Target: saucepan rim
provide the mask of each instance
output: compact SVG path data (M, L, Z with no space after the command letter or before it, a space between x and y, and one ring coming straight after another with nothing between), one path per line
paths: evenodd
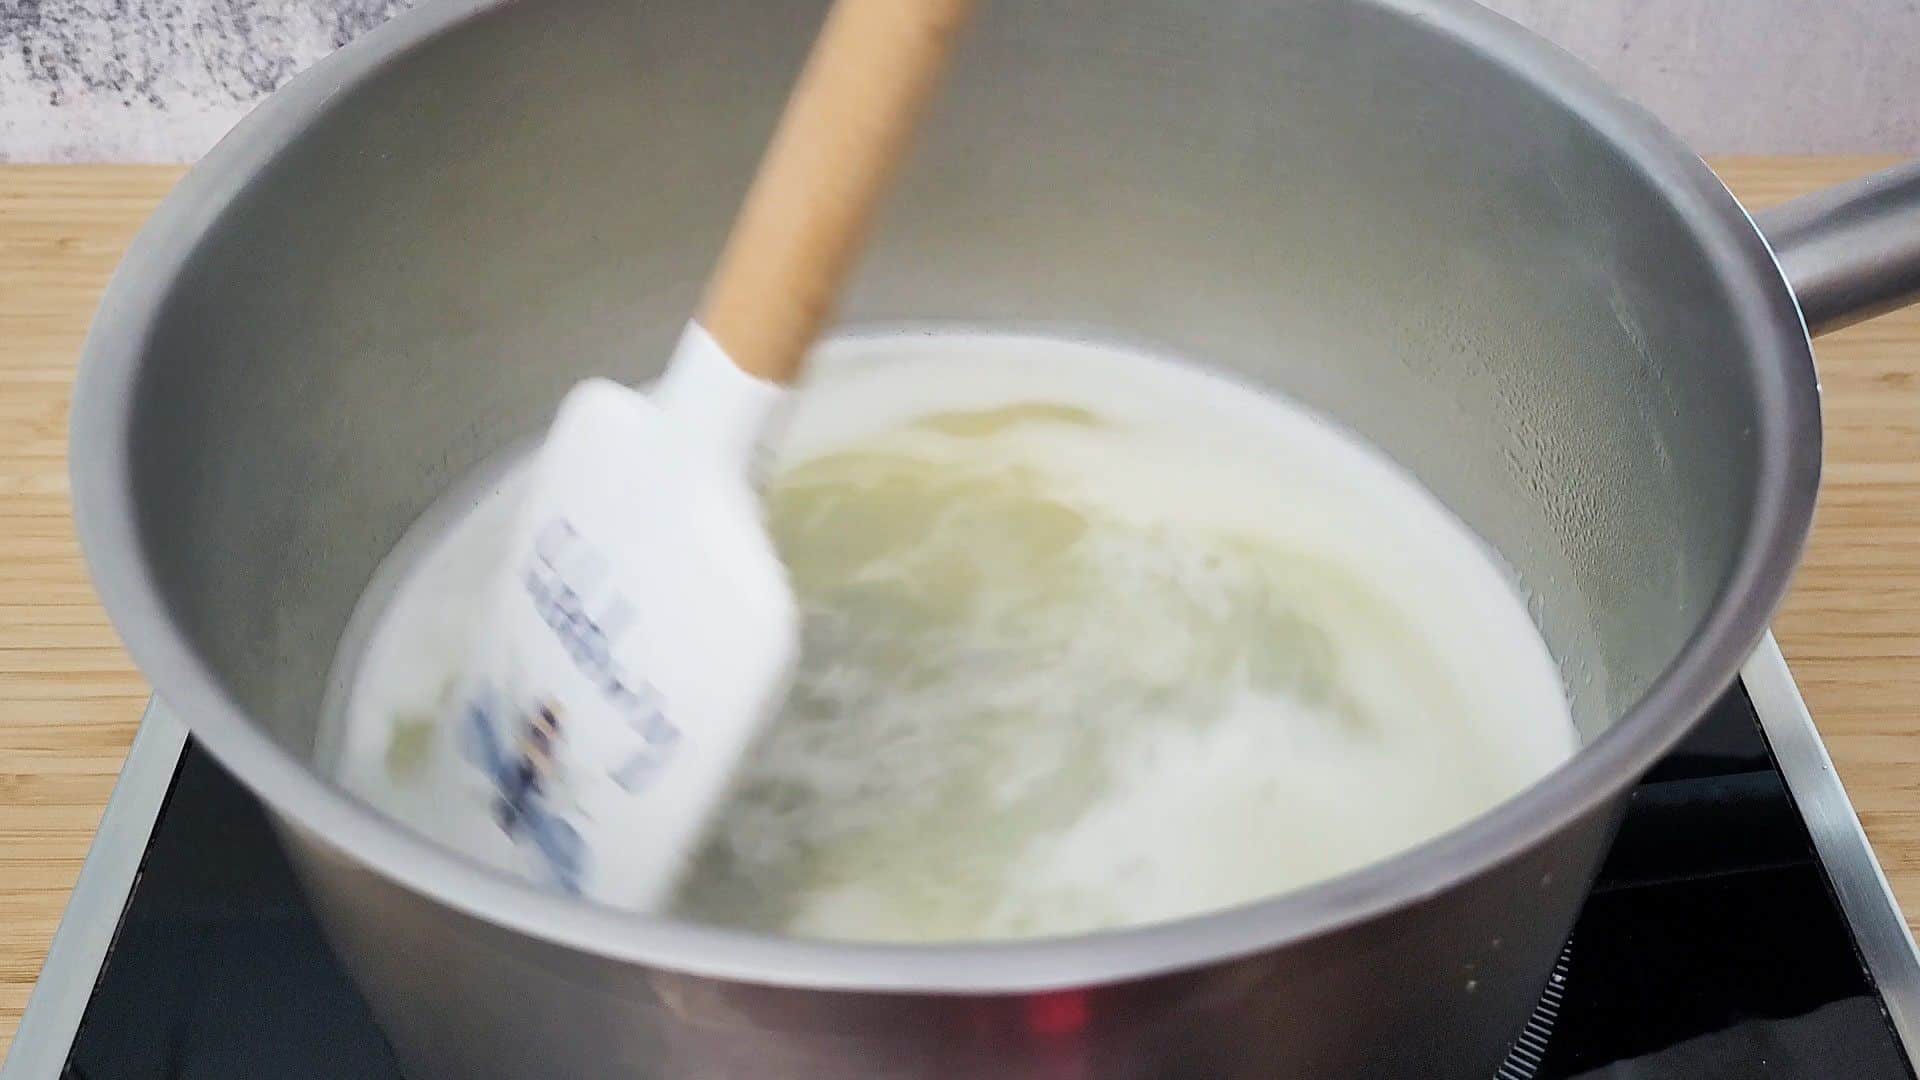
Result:
M1652 118L1604 87L1574 59L1471 0L1353 0L1459 41L1561 102L1619 148L1672 205L1720 276L1755 375L1758 492L1731 577L1703 624L1635 706L1559 769L1501 805L1414 849L1324 883L1226 911L1137 928L1029 942L925 945L867 945L793 939L631 914L572 901L481 866L419 837L326 781L249 719L176 628L142 547L130 459L136 388L155 324L182 270L228 205L321 115L331 99L466 23L491 18L515 0L444 0L407 12L331 56L264 102L182 180L140 233L110 282L84 348L71 417L71 479L77 531L100 596L134 659L207 750L291 827L422 897L491 924L610 960L772 985L841 990L983 994L1039 991L1127 980L1219 962L1323 935L1418 902L1524 853L1618 794L1675 743L1731 681L1765 628L1804 544L1819 474L1820 427L1811 351L1798 308L1756 227L1709 169Z

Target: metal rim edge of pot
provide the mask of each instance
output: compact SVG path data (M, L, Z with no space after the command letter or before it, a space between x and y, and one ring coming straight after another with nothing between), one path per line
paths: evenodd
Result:
M138 664L216 758L293 826L425 897L493 924L588 953L716 977L811 988L903 992L1025 992L1143 977L1234 958L1336 930L1431 895L1533 847L1625 786L1682 735L1709 701L1731 682L1784 592L1810 522L1820 463L1818 403L1804 323L1757 228L1705 164L1642 110L1618 97L1571 57L1470 0L1364 0L1459 40L1551 95L1628 152L1680 212L1730 289L1739 333L1754 354L1762 465L1746 543L1718 606L1636 706L1566 764L1511 799L1425 844L1358 871L1279 897L1170 923L1034 942L939 945L868 945L803 940L736 931L582 905L492 871L416 836L326 782L252 724L169 624L165 605L147 568L128 492L132 388L152 320L207 227L338 93L444 32L510 4L512 0L446 0L401 15L319 63L255 109L179 183L136 238L109 283L85 344L70 417L71 477L77 533L102 601Z

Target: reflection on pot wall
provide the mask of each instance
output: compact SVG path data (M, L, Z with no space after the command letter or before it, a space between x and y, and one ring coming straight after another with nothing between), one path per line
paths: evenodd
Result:
M1646 105L1705 153L1920 152L1920 17L1920 0L1486 0L1488 5L1542 33L1587 61L1630 97ZM333 49L420 0L11 0L0 4L0 161L89 160L184 161L195 159L259 97Z

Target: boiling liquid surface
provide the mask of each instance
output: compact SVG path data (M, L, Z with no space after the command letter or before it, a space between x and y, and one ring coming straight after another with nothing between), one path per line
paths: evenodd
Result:
M1179 363L1066 341L986 335L894 335L827 344L790 425L767 495L769 524L804 610L802 662L789 700L743 768L738 788L674 903L679 914L702 921L823 938L913 941L1009 938L1082 932L1200 913L1302 887L1419 844L1510 796L1570 755L1575 737L1557 670L1496 558L1403 471L1358 439L1297 406ZM343 652L330 755L338 779L372 804L432 837L500 867L525 872L520 853L480 815L447 813L459 798L485 799L483 781L458 776L447 744L451 690L515 496L511 477L453 522L401 547L364 604L365 648Z

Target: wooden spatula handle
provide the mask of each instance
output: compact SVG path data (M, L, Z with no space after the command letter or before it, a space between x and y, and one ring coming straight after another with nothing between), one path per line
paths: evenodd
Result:
M974 0L836 0L771 142L709 284L697 319L742 369L758 377L783 384L795 378L806 352L834 310L839 290L852 269L889 180L906 153L919 116L932 93Z

